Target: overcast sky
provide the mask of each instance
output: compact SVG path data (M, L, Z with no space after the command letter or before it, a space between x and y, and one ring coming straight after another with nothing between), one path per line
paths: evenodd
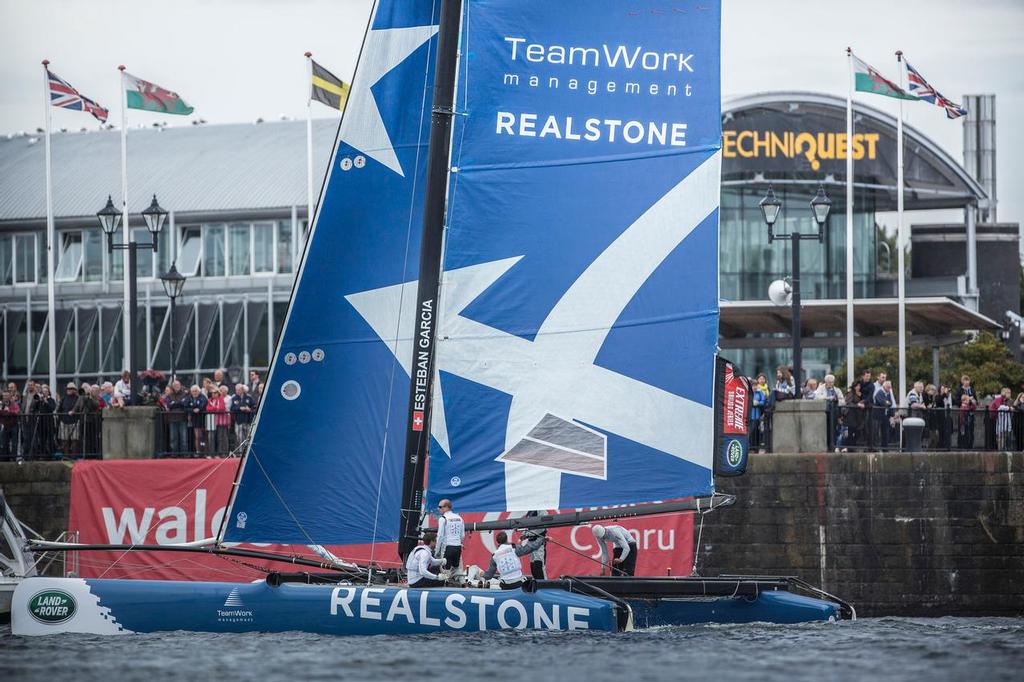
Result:
M111 122L119 123L117 64L125 63L129 72L178 92L209 122L235 122L282 116L304 117L307 85L303 52L309 50L327 67L348 80L354 67L371 2L361 0L0 0L0 133L35 129L43 124L41 59L48 58L54 71L85 94L111 109ZM999 220L1024 223L1024 134L1021 123L1024 116L1024 0L841 0L723 0L723 91L726 95L784 89L816 90L845 95L845 46L895 80L894 50L902 49L914 65L946 96L958 101L963 93L997 94ZM922 103L908 105L908 123L922 130L958 159L962 159L962 124L947 120L942 109ZM96 127L88 114L53 110L54 127ZM859 100L895 112L896 100L861 94ZM668 7L673 0L622 0L631 7ZM162 120L151 113L134 112L132 123ZM186 118L166 117L170 125L188 123ZM330 110L316 105L317 116L331 116Z

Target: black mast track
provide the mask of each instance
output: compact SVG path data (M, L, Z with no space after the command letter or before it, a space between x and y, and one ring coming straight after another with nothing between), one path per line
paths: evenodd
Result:
M435 358L435 333L438 320L438 299L445 217L452 123L462 5L462 0L442 0L440 16L426 182L416 310L415 338L412 362L400 519L399 555L404 559L416 544L420 524L425 466L430 436L430 417Z
M571 526L596 521L683 512L704 512L734 504L736 498L731 495L717 495L712 497L692 498L675 502L655 503L624 507L571 512L556 514L521 517L503 520L469 523L465 523L466 531L525 530Z

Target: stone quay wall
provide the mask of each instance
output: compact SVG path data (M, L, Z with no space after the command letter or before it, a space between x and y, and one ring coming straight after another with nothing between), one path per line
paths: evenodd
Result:
M741 477L718 479L718 490L738 496L736 504L706 515L700 532L698 573L709 576L718 574L793 575L851 602L860 616L1024 615L1024 453L918 453L753 454L747 474ZM0 463L0 485L17 517L51 540L68 527L71 465L61 462Z
M718 491L737 495L736 505L706 515L699 548L698 571L702 574L785 574L797 576L852 603L860 616L1024 615L1024 453L849 453L753 455L745 476L717 480Z

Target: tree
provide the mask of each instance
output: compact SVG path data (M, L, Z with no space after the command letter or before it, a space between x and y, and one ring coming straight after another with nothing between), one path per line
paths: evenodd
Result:
M1024 390L1024 365L1015 361L1011 352L998 338L987 332L983 332L970 342L941 348L939 361L941 383L955 389L959 385L961 374L969 375L979 396L998 393L1002 387L1010 387L1014 393ZM867 368L876 376L881 371L885 371L898 391L898 349L894 347L879 347L869 349L855 359L855 369L858 377ZM907 373L908 391L914 381L919 380L930 383L932 379L932 364L931 349L926 347L908 347L907 352ZM844 386L848 385L844 365L836 372L837 384Z

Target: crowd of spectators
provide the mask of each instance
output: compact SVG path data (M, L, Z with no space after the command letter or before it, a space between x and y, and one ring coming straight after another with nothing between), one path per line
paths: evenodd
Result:
M917 380L901 401L896 395L891 381L885 371L864 370L859 379L852 382L844 393L836 384L835 375L827 374L820 379L809 376L799 389L789 369L783 366L776 369L774 383L763 372L750 379L754 392L751 402L749 436L752 450L769 448L771 412L779 401L797 398L826 401L828 449L837 451L865 447L885 449L899 446L902 421L908 417L920 417L925 422L923 444L930 449L986 449L1011 450L1024 448L1024 391L1014 397L1010 387L1003 387L997 395L978 397L970 377L964 374L955 388Z
M134 404L156 406L160 411L157 422L157 455L204 456L229 454L247 441L264 386L257 371L250 371L248 382L233 382L223 369L186 390L178 378L168 382L160 372L148 370L140 374L141 386L138 394L133 396L130 373L124 371L117 382L68 382L59 396L52 395L50 385L27 380L22 390L13 382L6 384L0 397L0 459L98 456L102 454L102 420L104 411Z

